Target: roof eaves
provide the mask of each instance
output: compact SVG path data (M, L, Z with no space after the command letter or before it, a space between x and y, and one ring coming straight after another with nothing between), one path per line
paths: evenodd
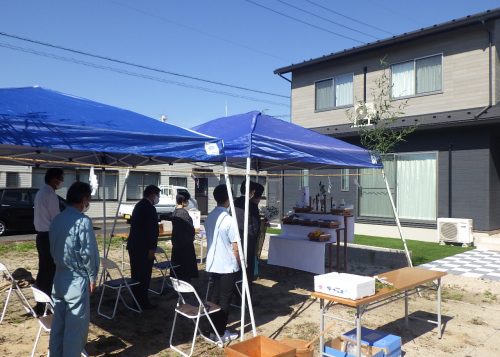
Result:
M382 48L423 37L464 27L500 17L500 8L495 9L457 19L454 19L440 24L436 24L431 26L385 39L359 46L326 55L321 57L303 61L303 62L279 68L274 70L274 74L285 74L297 69L335 59Z

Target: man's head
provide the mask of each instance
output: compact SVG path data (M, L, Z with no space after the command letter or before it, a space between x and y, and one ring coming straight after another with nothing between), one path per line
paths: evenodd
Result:
M153 205L157 204L159 201L160 190L157 186L153 185L149 185L144 189L143 196L143 197L148 199Z
M258 184L254 183L256 182L250 181L249 192L249 197L253 197L254 193L255 195L256 185ZM240 189L240 191L241 195L245 195L246 191L246 181L245 181L241 184Z
M50 168L46 171L45 178L45 183L50 186L55 190L60 188L62 185L64 181L64 173L62 169L60 168Z
M255 183L255 191L251 201L257 204L259 204L260 201L264 192L264 186L258 183Z
M222 206L226 208L229 206L229 198L227 190L227 186L225 184L221 184L217 186L216 186L213 192L213 194L214 198L217 203L218 206Z
M67 204L76 208L81 212L85 212L89 208L89 204L91 197L91 188L88 183L80 182L75 182L69 187L67 194Z

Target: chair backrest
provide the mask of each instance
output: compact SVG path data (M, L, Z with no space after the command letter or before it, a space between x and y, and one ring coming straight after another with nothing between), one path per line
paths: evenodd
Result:
M118 269L119 271L119 268L117 264L108 258L102 257L100 259L102 265L104 269L108 270L109 269L113 269L111 270Z
M8 274L6 275L9 277L11 277L11 275L9 271L6 266L2 263L0 261L0 272L4 272Z
M173 285L174 290L180 293L196 293L196 291L192 285L182 280L181 280L171 277L172 287Z
M49 296L44 292L33 286L31 286L31 287L35 301L41 303L45 303L50 305L53 306L53 301L51 297Z
M165 254L166 256L166 253L164 249L158 246L157 245L155 253L160 254Z

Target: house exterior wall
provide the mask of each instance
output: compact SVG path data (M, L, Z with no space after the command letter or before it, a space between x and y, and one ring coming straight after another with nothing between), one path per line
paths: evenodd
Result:
M494 92L493 104L500 103L500 21L497 20L492 26L493 40L494 45L493 50L493 94Z
M363 99L363 68L367 66L367 102L371 101L371 95L375 80L383 73L380 61L383 57L389 65L431 55L442 54L443 88L441 92L409 98L405 112L408 116L453 110L484 107L489 101L488 67L489 69L488 34L483 26L465 28L448 33L437 34L429 38L421 38L403 44L326 62L295 70L292 79L292 122L307 127L318 127L348 123L346 108L315 112L315 81L346 73L354 73L353 85L355 102ZM493 45L494 61L498 67L497 49ZM494 78L498 81L498 70ZM495 86L498 99L499 90ZM395 104L400 102L396 99Z

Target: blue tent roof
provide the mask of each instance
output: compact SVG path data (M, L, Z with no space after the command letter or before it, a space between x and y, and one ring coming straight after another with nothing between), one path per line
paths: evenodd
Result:
M247 156L252 158L252 168L258 170L307 169L336 168L378 168L382 167L368 151L362 148L282 120L254 111L244 114L236 115L215 119L193 128L196 131L223 139L225 154L229 163L234 166L245 167Z
M222 142L218 139L165 123L137 113L77 97L38 87L0 89L0 156L10 156L12 160L0 159L0 163L15 162L15 158L24 157L51 160L63 160L86 163L116 165L137 165L200 161L205 162L217 162L224 161Z

